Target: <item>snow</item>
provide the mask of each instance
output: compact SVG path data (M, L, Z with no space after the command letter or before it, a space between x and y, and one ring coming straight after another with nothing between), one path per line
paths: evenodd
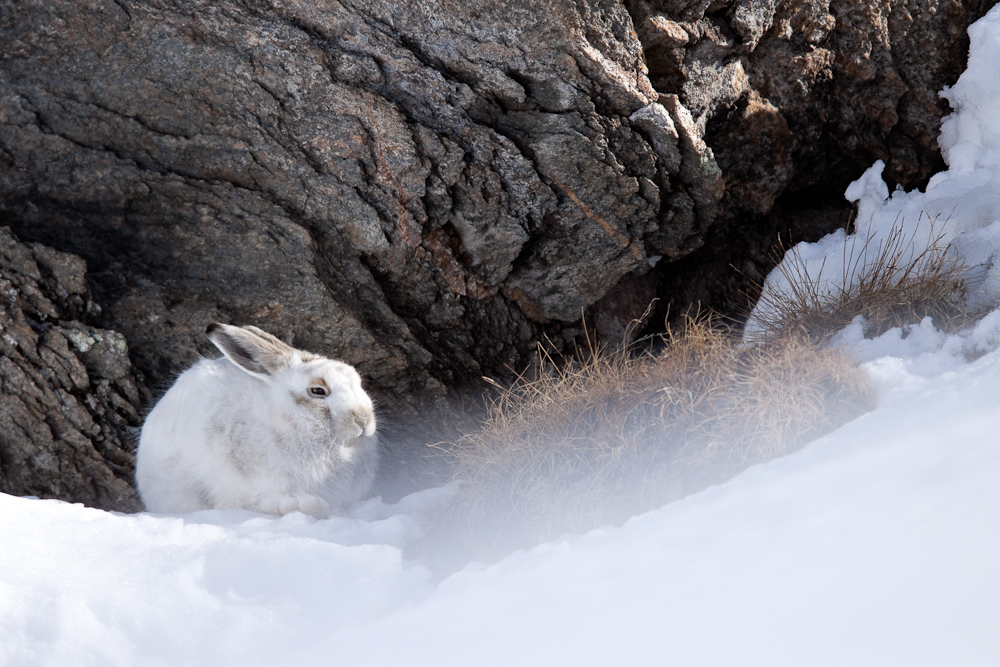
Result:
M946 94L956 111L942 126L941 144L950 169L934 177L925 192L888 192L877 163L846 193L859 203L858 235L884 234L899 219L918 242L933 218L964 261L983 267L973 296L994 310L966 332L945 335L928 321L865 340L860 320L838 333L837 342L850 348L878 390L878 408L788 457L753 468L732 480L616 526L550 542L487 566L474 563L438 582L419 557L426 521L449 496L448 488L423 491L391 506L372 498L343 515L320 521L297 513L278 518L242 511L211 511L184 515L116 514L55 501L0 496L0 666L57 665L601 665L1000 665L1000 385L1000 179L1000 7L973 26L969 70ZM844 233L795 249L815 267L843 256ZM777 274L767 288L782 289Z
M1000 351L965 364L945 348L930 353L945 370L928 379L907 372L920 359L885 356L871 363L869 372L893 388L877 409L791 456L752 469L729 482L611 528L542 545L487 567L472 565L437 584L425 567L404 557L404 547L419 543L426 514L447 498L447 489L421 492L392 507L372 499L345 516L319 521L296 513L279 519L241 511L211 511L182 516L120 515L63 503L0 495L0 665L269 665L273 664L426 665L658 665L667 663L707 665L993 665L1000 656L1000 569L999 433Z
M353 516L316 521L298 512L278 519L245 511L210 511L177 516L116 514L50 500L33 500L0 495L0 566L0 665L24 665L275 664L297 644L344 625L372 620L430 591L430 573L425 567L403 561L401 547L421 534L417 521L423 504L438 502L448 495L437 489L408 497L408 514L395 513L375 499L356 508Z

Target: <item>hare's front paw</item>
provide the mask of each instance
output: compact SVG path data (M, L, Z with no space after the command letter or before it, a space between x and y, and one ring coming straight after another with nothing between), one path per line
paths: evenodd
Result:
M319 519L325 519L329 517L331 512L329 504L321 498L314 496L301 496L298 500L298 510L304 513Z
M263 499L259 505L259 510L270 514L283 515L295 511L299 511L319 519L329 518L330 508L327 502L318 497L310 495L293 496L289 495L283 495Z

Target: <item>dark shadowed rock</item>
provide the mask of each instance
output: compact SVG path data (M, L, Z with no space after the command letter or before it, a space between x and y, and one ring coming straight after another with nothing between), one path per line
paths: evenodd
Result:
M994 3L971 0L725 0L690 2L679 0L627 0L646 54L653 86L661 93L674 93L693 116L701 136L721 170L725 193L702 249L673 264L663 263L656 273L660 296L678 313L695 301L730 313L747 305L740 292L771 265L768 254L781 234L784 243L817 237L847 223L852 210L842 196L847 186L878 158L886 162L885 178L908 189L922 187L929 177L944 167L936 142L941 119L950 109L937 92L956 80L964 68L968 49L967 27Z
M141 507L133 488L133 435L140 422L140 384L133 374L124 337L119 333L83 324L98 312L84 281L85 265L81 259L37 244L23 244L6 227L0 227L0 440L0 492L58 498L108 509L131 511Z

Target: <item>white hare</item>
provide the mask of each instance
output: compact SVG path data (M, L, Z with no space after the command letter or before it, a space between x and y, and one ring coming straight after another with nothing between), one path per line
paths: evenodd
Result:
M136 478L140 494L148 511L173 513L215 508L245 508L272 514L283 514L297 510L322 519L329 515L331 507L342 507L360 500L371 487L379 460L372 401L364 391L358 373L350 365L298 350L254 326L240 327L214 323L207 328L208 337L225 355L219 359L204 359L183 373L150 413L142 427L136 465Z

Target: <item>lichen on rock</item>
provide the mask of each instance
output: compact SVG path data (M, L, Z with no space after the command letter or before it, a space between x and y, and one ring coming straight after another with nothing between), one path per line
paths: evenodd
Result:
M84 323L99 312L85 283L85 262L74 255L58 252L38 243L24 244L6 227L0 227L0 462L0 492L58 498L108 509L127 511L142 507L132 487L134 464L134 433L141 420L142 386L132 369L123 335Z

